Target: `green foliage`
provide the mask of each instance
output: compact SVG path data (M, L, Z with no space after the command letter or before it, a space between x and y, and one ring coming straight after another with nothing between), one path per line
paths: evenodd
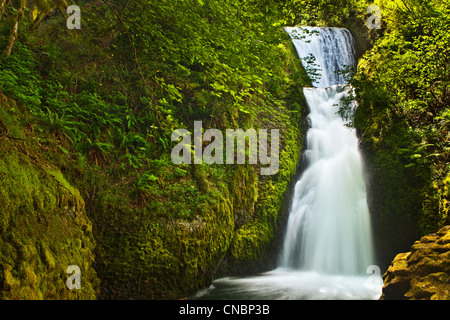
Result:
M383 220L392 222L392 231L398 226L410 225L409 230L413 230L414 236L403 242L407 245L418 234L422 235L437 230L445 224L449 224L448 215L447 198L444 181L450 170L449 164L448 106L450 99L448 88L450 81L448 70L450 38L448 32L450 9L447 2L409 0L411 1L376 1L384 13L386 29L382 37L377 40L372 50L368 51L360 62L357 73L352 83L356 91L356 97L360 103L355 118L355 124L361 134L364 148L371 166L376 170L373 183L377 183L384 188L375 192L378 211Z
M41 103L41 92L39 76L35 70L37 62L29 49L20 44L16 45L16 54L8 57L0 57L0 88L4 93L13 97L19 102L28 106L32 110L38 108Z
M339 27L347 24L364 14L367 8L370 4L369 1L363 0L343 0L339 1L331 0L291 0L284 2L284 8L282 17L288 25L303 25L314 26L335 27Z

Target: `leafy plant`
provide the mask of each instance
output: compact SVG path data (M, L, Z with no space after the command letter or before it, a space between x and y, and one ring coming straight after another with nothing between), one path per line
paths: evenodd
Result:
M150 173L146 172L137 176L135 181L133 184L133 188L131 193L137 201L138 205L142 207L148 204L148 203L152 197L152 194L155 188L154 183L159 179L154 175Z
M101 164L105 162L109 159L109 156L114 147L114 145L105 142L101 142L97 140L93 141L91 139L87 138L84 144L84 146L87 151L89 161L94 164L97 165Z
M72 138L78 129L76 127L80 124L77 122L69 119L69 117L64 115L60 116L57 112L52 112L47 107L47 112L39 114L38 118L40 123L47 129L49 134L54 136L57 139L61 141L68 141L73 142Z

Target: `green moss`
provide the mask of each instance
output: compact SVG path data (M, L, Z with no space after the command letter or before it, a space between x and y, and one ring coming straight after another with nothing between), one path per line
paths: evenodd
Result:
M1 202L0 211L2 231L0 235L0 298L5 299L92 299L96 297L96 289L99 283L95 272L92 267L94 240L89 232L83 231L83 226L90 226L90 222L85 215L84 208L84 202L77 191L65 181L60 173L57 181L53 179L39 166L30 162L27 157L19 153L13 153L5 152L0 160L0 170L3 174L3 178L0 183L0 194L9 201ZM85 286L80 290L71 291L66 288L65 281L68 276L65 272L69 265L77 265L81 268Z
M180 218L178 214L169 212L165 217L156 218L152 203L144 208L133 208L119 196L121 189L111 189L100 193L94 209L93 221L97 227L94 234L100 244L97 248L97 268L102 279L103 287L102 298L174 298L187 295L195 289L204 286L211 278L216 265L227 250L234 226L231 203L224 189L219 192L212 188L200 202L195 217L187 219ZM183 203L186 199L176 199L171 201ZM105 291L112 288L114 292ZM202 193L197 188L196 193Z

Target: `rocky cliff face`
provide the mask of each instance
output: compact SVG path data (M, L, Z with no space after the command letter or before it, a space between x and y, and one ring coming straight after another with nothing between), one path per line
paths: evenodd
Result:
M414 243L410 252L398 254L393 261L383 278L384 282L382 300L404 299L419 300L417 299L450 300L450 225L444 227L437 232L423 237Z

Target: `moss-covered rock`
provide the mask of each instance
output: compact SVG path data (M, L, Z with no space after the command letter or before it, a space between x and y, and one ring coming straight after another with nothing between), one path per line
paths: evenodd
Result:
M161 198L171 194L171 189L178 185L179 193L186 189L192 189L192 199L173 197L170 204L161 203L159 198L144 208L133 206L133 202L122 188L112 188L109 183L100 185L103 189L96 197L90 208L94 229L94 234L99 245L96 250L97 254L96 267L102 280L100 298L105 299L171 299L183 297L195 290L207 285L212 278L216 266L227 250L234 228L234 220L230 196L227 190L211 188L203 194L196 186L192 179L183 182L167 181L165 187L161 192ZM189 211L194 209L195 213L191 218ZM192 200L199 206L194 208ZM194 198L195 192L200 196Z
M95 299L99 283L96 273L93 268L94 254L94 242L91 223L84 210L84 201L77 190L70 185L60 172L54 169L49 172L20 154L3 154L0 160L0 173L2 177L0 184L0 218L1 222L0 243L0 299ZM67 289L66 282L70 275L66 271L70 265L77 265L81 271L81 289Z
M410 252L398 254L383 277L384 281L382 300L401 299L421 300L425 299L438 300L450 300L450 226L445 226L435 233L423 237L413 245Z

